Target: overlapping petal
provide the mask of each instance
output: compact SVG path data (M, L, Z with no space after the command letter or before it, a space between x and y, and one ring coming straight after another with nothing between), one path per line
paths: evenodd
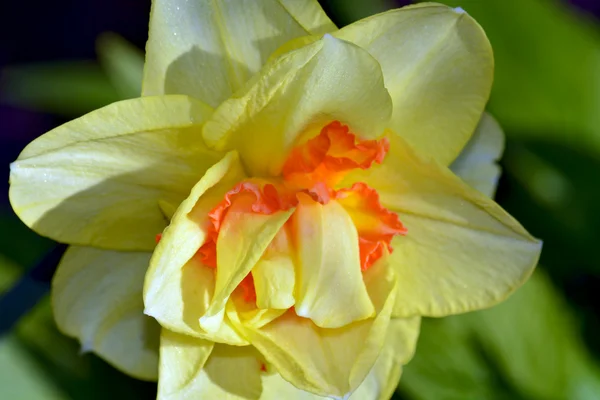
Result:
M368 51L381 65L386 86L393 100L393 112L390 127L399 134L420 153L447 165L455 159L474 131L489 96L493 78L493 57L491 47L481 27L461 9L453 9L440 4L424 3L386 12L358 21L334 33L335 37L352 42Z
M275 368L285 379L300 389L324 396L334 396L341 397L355 389L370 371L378 356L386 334L395 297L396 289L395 277L382 260L365 273L365 283L377 312L377 317L357 322L338 329L319 328L311 320L299 317L291 310L279 318L259 329L254 328L233 320L235 325Z
M375 310L363 281L360 262L358 234L350 216L338 202L332 201L325 205L318 204L307 195L298 195L300 202L293 217L293 234L297 251L297 278L295 311L297 315L308 318L321 328L339 328L353 322L374 316Z
M219 328L228 299L235 289L250 272L267 248L277 233L281 229L292 213L293 209L278 211L270 215L256 214L250 214L245 210L237 210L235 202L228 211L220 230L217 245L217 264L214 295L210 305L205 314L200 320L201 326L208 330L213 330Z
M258 399L262 392L261 373L262 356L251 346L231 346L213 343L208 341L179 334L163 329L161 336L160 367L160 374L158 396L159 400L194 398L235 400L240 399Z
M397 135L390 133L391 148L384 163L376 169L354 173L349 179L365 181L379 192L381 203L387 208L397 214L409 232L406 236L393 238L392 245L394 249L389 261L398 274L398 293L394 315L405 317L415 315L440 316L465 312L490 306L504 299L527 279L536 265L542 243L531 237L521 225L491 200L464 183L446 168L431 160L426 161L415 152Z
M68 335L78 338L81 342L83 351L93 351L119 369L140 379L153 380L157 379L158 365L159 325L152 319L143 315L142 288L143 279L150 259L150 253L106 251L87 247L71 246L65 254L53 279L52 301L54 314L59 329Z
M337 29L323 11L316 0L247 0L232 2L217 0L188 1L184 0L155 0L151 12L149 39L147 46L143 90L143 95L176 94L186 94L202 100L215 107L239 89L263 66L270 54L287 41L300 36L330 32Z
M37 232L60 242L118 250L154 250L155 235L165 227L166 220L158 205L160 198L177 204L185 198L190 188L220 156L205 147L199 135L200 128L212 111L210 107L196 100L183 96L165 96L128 100L112 104L54 129L29 144L11 166L10 201L15 211L24 222Z
M218 339L223 342L235 344L247 344L227 324L223 324L218 332L208 333L201 329L199 320L206 312L213 299L215 282L215 272L213 268L203 265L196 253L205 240L209 224L208 213L222 198L225 193L237 182L245 177L243 170L236 153L232 152L227 154L223 159L210 168L193 188L188 198L182 202L172 219L171 223L164 232L155 250L145 279L144 292L145 313L155 318L165 327L173 331L202 338Z
M350 400L365 400L369 399L378 400L386 400L391 398L398 385L399 380L402 372L402 366L410 360L414 354L420 329L420 317L412 317L407 319L396 318L391 320L388 329L383 347L375 364L365 379L355 392L351 395Z
M287 309L293 306L295 302L294 294L295 292L295 265L292 251L290 235L285 225L275 237L264 254L252 270L252 275L256 293L256 307L263 309Z
M236 147L249 173L254 176L276 176L280 174L282 166L291 148L299 142L317 134L322 127L333 120L339 120L362 138L373 138L381 134L391 114L391 100L384 86L381 71L377 61L365 51L354 45L327 35L323 39L303 48L288 53L266 65L252 83L221 105L203 129L203 135L209 146L222 150Z
M501 171L497 163L501 156L504 148L504 134L501 128L494 118L489 113L484 113L475 132L459 156L450 166L451 170L470 186L476 189L487 196L493 198Z

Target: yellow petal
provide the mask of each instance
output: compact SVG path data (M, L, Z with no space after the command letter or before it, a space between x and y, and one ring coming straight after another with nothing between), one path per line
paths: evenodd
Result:
M382 400L387 400L391 398L398 384L402 370L402 366L408 362L414 353L420 329L420 317L414 317L406 319L391 319L389 325L384 345L375 364L363 382L349 399L354 400L373 399Z
M144 73L143 95L170 94L186 94L202 100L215 107L228 98L261 68L271 53L287 41L300 36L330 32L337 29L323 11L316 0L246 0L241 2L169 0L157 0L152 3L149 38L146 50L146 61Z
M214 296L210 305L205 314L200 320L201 326L208 330L215 329L219 326L227 302L231 294L256 264L275 236L292 214L294 209L274 213L270 215L250 214L244 209L238 208L234 202L227 212L219 231L217 243L217 262L215 288Z
M234 326L238 324L244 324L255 328L259 328L269 323L283 314L288 310L286 309L272 309L274 308L264 309L259 308L252 302L246 301L242 295L237 291L232 294L226 306L226 312L227 318L231 321Z
M185 198L193 185L220 156L208 151L199 137L199 129L212 110L204 104L184 96L166 96L128 100L112 104L54 129L29 144L11 166L10 200L15 211L26 224L40 234L61 242L120 250L154 250L155 235L165 227L166 221L158 206L159 199L178 202Z
M150 259L150 253L105 251L87 247L70 246L65 254L53 279L52 302L55 319L60 330L66 334L78 338L81 342L83 351L93 351L122 371L140 379L153 380L157 378L159 326L154 320L143 315L142 292L143 279Z
M536 265L541 249L541 242L530 236L520 224L490 199L466 185L446 168L433 161L424 161L397 135L390 133L391 149L382 165L374 168L349 175L348 180L366 182L379 192L382 205L397 213L408 231L407 236L395 237L392 242L394 250L389 261L398 274L398 293L394 315L405 317L415 315L440 316L465 312L490 306L504 299L528 278Z
M365 379L349 398L353 400L386 400L390 399L398 384L402 370L402 365L407 363L414 352L419 332L420 316L407 319L391 319L384 345L375 364ZM297 388L282 378L280 374L274 373L263 376L263 391L260 400L276 400L280 399L293 400L321 400L325 398Z
M252 275L256 293L256 306L261 309L281 309L285 310L293 306L295 302L294 296L295 284L295 269L293 256L288 229L284 226L275 237L268 248L259 261L252 270Z
M358 234L350 216L338 202L332 201L325 205L315 202L307 195L298 195L300 202L293 217L295 244L298 254L296 299L295 308L297 315L311 319L317 326L325 328L339 328L352 322L361 320L374 316L375 310L364 283L360 265L359 244Z
M261 363L262 357L252 346L232 346L217 344L200 339L182 335L163 329L161 336L160 369L158 400L194 398L192 399L222 399L227 400L258 399L262 391L261 378Z
M378 263L365 273L365 283L377 311L375 318L357 322L342 328L330 329L319 328L308 319L296 316L291 310L279 318L259 329L242 324L237 326L285 379L300 389L324 396L342 397L358 387L370 370L377 358L384 341L395 297L395 278L393 273L385 267L385 263Z
M455 159L474 131L489 96L493 77L493 57L490 45L482 29L470 16L460 9L454 9L438 4L430 3L407 7L380 14L361 20L342 29L335 36L352 42L367 50L381 64L386 86L393 100L393 113L390 127L401 135L420 153L435 158L438 162L447 165Z
M197 378L202 372L208 358L213 350L214 342L201 339L176 333L163 328L160 337L160 365L158 393L157 398L161 400L185 398L187 396L194 396L197 391L201 390L202 385L198 385Z
M294 296L295 272L293 261L289 256L280 256L280 257L264 260L260 260L252 270L257 299L257 308L266 309L272 308L277 309L287 309L293 306L295 302Z
M451 170L470 186L476 189L487 196L493 199L495 193L498 181L501 171L497 162L500 158L504 149L504 134L501 128L494 118L489 113L484 113L475 132L457 159L451 165Z
M194 256L205 240L209 212L237 182L245 177L244 173L236 153L232 152L227 154L223 159L208 170L205 175L193 188L188 198L182 202L158 244L150 262L150 267L146 275L144 289L145 313L157 319L162 326L180 333L235 344L247 344L244 340L225 324L221 325L221 331L209 334L200 328L199 320L206 312L214 294L214 269L205 266Z
M291 400L325 400L326 398L297 388L293 385L281 377L281 375L277 373L264 375L262 379L263 391L260 400L278 400L282 399Z
M383 84L383 79L379 65L367 52L351 44L326 35L323 39L301 49L287 53L265 67L250 85L222 104L202 130L208 145L219 149L237 148L250 174L255 176L278 175L289 150L303 137L316 134L328 121L337 120L348 125L360 136L366 138L380 135L391 114L391 100Z

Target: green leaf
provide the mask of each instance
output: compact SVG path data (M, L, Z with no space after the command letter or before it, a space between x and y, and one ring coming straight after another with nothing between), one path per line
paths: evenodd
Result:
M142 51L117 34L109 33L104 33L97 39L97 53L101 64L113 85L119 93L122 99L139 97L141 93L141 87L144 63L144 55Z
M11 287L13 283L17 280L23 271L18 265L8 259L4 255L0 254L0 295L6 291L7 289Z
M415 358L407 365L399 389L413 399L486 399L593 400L600 391L600 374L597 367L589 358L581 341L578 327L574 323L569 311L542 270L538 270L528 282L505 302L488 310L436 320L424 320Z
M11 336L0 338L0 398L7 399L48 400L56 400L68 398L55 384L52 380L39 366L23 347L15 336Z
M375 14L380 13L392 8L397 7L392 0L321 0L320 3L328 14L336 24L337 26L341 27L363 18L365 18Z
M0 86L4 89L0 93L0 101L13 105L61 115L71 117L80 115L121 99L104 72L97 63L90 61L77 61L75 62L59 62L13 66L4 69L1 74Z
M449 399L493 399L494 379L493 373L478 353L472 340L469 326L463 324L460 317L448 317L443 319L423 319L415 357L404 369L399 388L400 392L408 399L426 400Z
M579 334L579 330L571 313L542 270L538 270L530 280L508 300L497 307L465 316L470 322L473 332L487 354L493 358L506 378L524 397L534 399L594 399L600 391L600 376L596 367L588 357ZM588 397L582 388L597 388L594 397Z

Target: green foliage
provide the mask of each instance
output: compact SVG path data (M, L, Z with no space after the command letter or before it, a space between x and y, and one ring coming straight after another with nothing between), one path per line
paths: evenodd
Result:
M106 33L99 37L97 44L97 51L100 62L107 74L112 84L117 90L121 98L125 99L139 97L141 93L142 76L144 60L144 56L143 52L135 47L118 35L111 33Z
M496 61L495 82L489 108L510 135L521 138L531 137L555 141L585 150L600 151L600 116L598 112L600 100L600 35L595 22L583 15L579 15L562 0L448 0L439 2L455 7L460 6L479 22L488 36L493 47Z
M580 338L578 326L570 311L543 271L538 270L532 278L507 301L491 309L437 320L431 319L424 321L418 349L414 360L406 367L400 390L407 393L409 398L422 399L532 399L549 400L558 399L580 400L595 399L600 390L600 371L591 361Z
M97 63L88 61L76 61L74 62L58 62L8 67L1 72L1 85L4 89L0 95L1 102L32 109L56 114L67 117L77 116L88 112L120 99L117 91L111 84L106 74Z

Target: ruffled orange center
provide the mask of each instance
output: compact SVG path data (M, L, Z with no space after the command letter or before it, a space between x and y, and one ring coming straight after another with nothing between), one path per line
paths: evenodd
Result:
M298 194L303 193L308 195L316 202L324 204L334 200L339 202L347 211L353 220L359 236L360 261L361 269L366 270L386 252L392 252L391 241L394 236L406 234L406 230L395 213L389 211L380 204L377 192L366 184L361 182L356 183L349 188L335 189L336 185L343 179L344 175L356 168L369 169L374 162L381 163L389 149L388 139L361 141L339 122L335 121L324 127L318 136L293 149L285 163L282 170L283 180L276 182L257 179L252 179L239 183L225 194L224 198L209 214L210 223L205 242L197 252L205 265L216 268L217 264L216 244L220 228L228 210L234 202L248 212L267 215L296 207L299 201ZM252 275L250 274L240 283L239 288L247 301L255 301L256 297Z

